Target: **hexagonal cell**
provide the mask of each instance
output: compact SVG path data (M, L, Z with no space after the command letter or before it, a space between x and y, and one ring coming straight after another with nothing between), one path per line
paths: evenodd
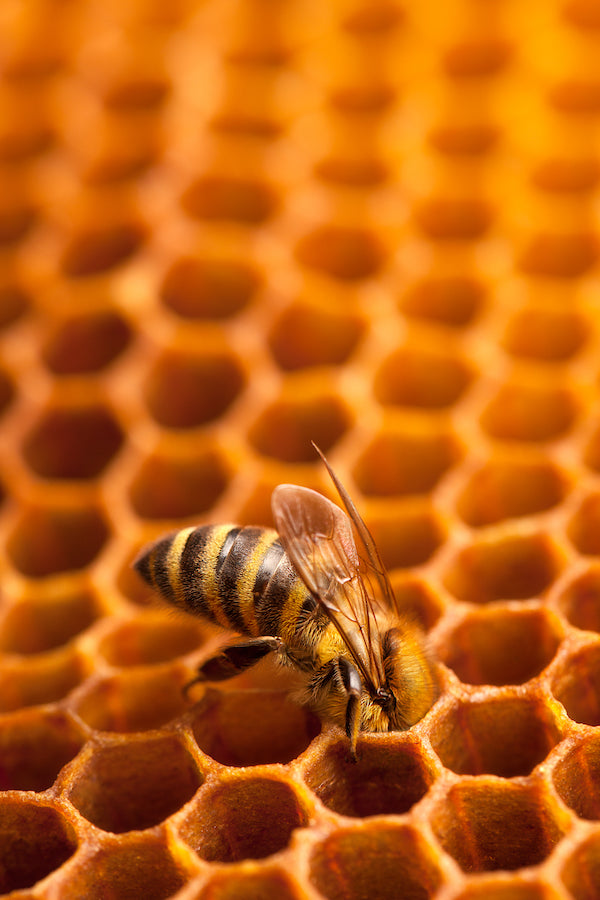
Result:
M588 324L578 313L571 311L530 308L519 311L509 322L502 343L506 350L513 356L549 362L562 362L579 352L588 336Z
M571 851L561 871L561 878L575 900L596 900L600 891L600 835L596 833L590 835Z
M465 362L453 354L444 354L404 347L391 354L383 363L375 375L374 388L376 399L384 405L413 407L429 409L439 409L450 406L457 402L467 387L471 379L471 371Z
M569 192L578 193L594 190L600 177L600 167L596 158L591 156L589 157L552 157L544 159L538 164L532 173L532 181L535 186L547 191L561 193Z
M23 442L23 452L25 460L35 473L45 478L66 479L84 479L97 477L120 449L123 439L122 431L111 413L100 404L77 407L50 407L39 416L36 424L30 429Z
M9 283L0 283L0 330L11 325L27 312L30 305L30 300L26 292L17 284Z
M238 900L242 897L246 900L301 900L304 896L304 892L299 889L286 872L278 869L272 869L267 871L250 871L237 873L231 870L218 872L214 875L197 896L197 900Z
M556 763L552 775L554 786L564 802L583 819L600 820L600 736L596 734L577 735L566 753Z
M590 631L600 632L600 566L595 566L574 579L564 590L558 599L559 608L568 621L577 628Z
M60 812L49 805L26 801L23 797L15 798L4 797L0 803L0 890L3 894L30 887L62 866L77 851L78 841L75 830L63 817Z
M388 168L383 161L374 157L367 157L358 159L338 155L325 157L315 165L314 170L316 177L330 183L363 188L376 187L388 178Z
M600 555L600 493L585 497L569 524L567 530L568 536L578 551L585 555Z
M83 226L68 239L59 264L63 275L72 278L83 278L101 274L110 271L131 258L139 249L145 237L144 231L139 223L132 221L112 224L98 224Z
M65 646L62 650L36 656L28 656L21 659L5 660L0 671L0 712L15 710L24 707L40 705L50 703L63 699L77 686L82 682L88 673L89 662L74 648Z
M127 733L158 728L180 715L187 706L182 693L183 679L176 679L171 671L164 670L154 671L147 667L107 678L89 681L73 700L73 711L91 727L97 730Z
M32 578L41 578L61 572L78 570L88 565L99 553L108 537L109 532L103 516L96 506L44 507L31 505L23 509L7 539L7 552L14 566L23 574Z
M86 740L82 731L65 713L37 710L26 710L4 715L0 719L0 790L44 791L52 786L60 770L77 755Z
M428 141L432 147L440 153L449 156L477 156L492 152L499 139L499 132L497 128L490 124L483 122L465 123L443 122L431 130L428 136Z
M520 270L526 275L553 278L573 279L585 275L596 263L598 255L597 239L594 234L582 232L573 234L558 234L542 233L532 237L522 253L517 263Z
M369 2L356 4L349 13L345 14L342 23L342 28L351 34L361 37L376 36L392 30L401 25L404 18L404 11L394 3L387 0L369 0Z
M45 364L55 375L70 375L100 371L114 361L127 347L131 338L131 330L128 324L118 313L108 310L82 315L66 316L53 322L46 331L45 341L41 353Z
M496 459L484 465L470 477L457 502L457 512L468 525L475 527L485 526L510 518L524 517L548 510L562 502L569 487L568 480L561 470L548 459L524 460Z
M562 660L553 677L551 687L553 695L563 704L569 716L573 721L589 725L600 725L600 644L590 644L572 652Z
M343 85L329 93L328 102L334 110L345 114L356 115L382 114L394 102L397 92L394 86L382 83L368 83L365 79L361 81Z
M231 221L249 225L256 225L265 221L273 215L277 206L276 193L270 185L263 181L240 178L232 178L216 175L207 175L198 179L183 193L181 204L186 213L196 219L213 221L218 220Z
M199 515L209 510L227 486L229 475L228 467L219 452L210 448L202 452L195 448L192 455L186 449L186 455L168 456L164 454L150 456L142 463L130 487L130 497L133 508L140 517L151 519L171 519Z
M444 583L450 592L458 599L473 603L486 603L498 600L527 599L542 594L554 581L561 567L561 560L555 546L544 533L536 534L509 535L473 543L457 553L444 574Z
M154 613L134 618L116 625L99 643L98 651L112 666L125 667L160 664L186 655L201 646L208 637L214 634L204 623L189 616L174 619L169 613Z
M148 375L144 390L145 399L152 417L162 426L177 429L194 428L212 421L223 415L240 393L245 383L245 374L239 361L232 352L213 352L198 354L187 354L170 351L162 355Z
M451 855L465 872L478 872L498 870L513 870L542 863L569 828L569 816L560 810L541 786L508 781L500 781L490 776L475 778L464 777L460 782L453 785L433 810L430 821L433 830L445 851Z
M275 763L286 764L300 755L320 731L320 721L310 711L294 703L285 691L230 691L224 692L208 689L194 712L192 727L196 742L202 751L225 766L250 766Z
M408 825L374 823L367 826L335 830L313 850L310 860L309 879L327 900L338 900L341 896L346 900L395 900L399 895L399 885L403 896L420 900L431 898L442 883L442 875L433 849L425 840L417 829Z
M415 224L427 238L433 241L468 241L483 238L491 226L494 212L488 203L478 198L453 198L433 197L422 201L416 207L414 213Z
M128 738L126 742L117 737L114 742L92 745L83 753L76 781L68 792L69 799L88 821L105 831L116 833L152 828L174 813L189 801L203 781L195 763L180 740L174 734L153 738Z
M299 302L288 307L275 322L270 332L269 343L271 351L278 365L285 371L324 365L340 365L346 362L355 349L365 330L366 324L363 318L357 314L335 310L329 310L304 302Z
M577 404L573 393L561 386L553 387L535 387L513 384L504 384L485 409L480 419L483 429L490 435L501 440L538 442L550 440L562 436L572 425L577 412Z
M71 868L64 886L64 897L118 900L131 900L142 897L146 900L167 900L177 894L195 873L190 862L180 848L167 846L164 835L155 835L151 833L134 834L111 840L106 838L99 848L85 856L81 863Z
M231 862L247 859L261 859L277 852L288 845L294 829L308 826L309 813L291 783L274 776L246 775L242 777L226 777L201 791L192 809L179 828L182 839L203 859L210 862Z
M500 38L483 38L464 40L456 43L446 49L442 62L445 74L452 78L460 79L467 78L481 78L495 75L506 66L510 59L512 49L509 42Z
M377 274L384 264L386 254L385 249L376 235L365 229L356 229L332 225L326 225L305 235L298 243L296 249L296 257L301 264L336 279L344 281L353 281L365 279Z
M436 777L431 765L423 756L420 746L414 742L388 736L385 742L369 735L361 735L357 749L358 761L354 762L349 756L347 739L330 744L304 772L304 779L308 786L328 808L341 815L355 817L406 814L426 793Z
M432 746L445 766L460 775L492 774L506 778L527 775L543 761L562 736L561 730L549 706L539 697L515 697L500 697L459 702L434 721L431 730Z
M443 646L439 648L439 657L464 683L498 685L523 684L536 676L552 662L563 635L559 620L546 609L526 609L522 610L494 608L484 608L471 611L444 640Z
M243 261L231 259L224 260L184 257L175 261L167 272L160 288L160 297L163 304L180 316L187 319L199 319L218 320L232 316L244 309L253 299L261 285L261 277L257 270Z
M426 278L411 286L398 302L399 309L407 316L454 328L461 328L469 325L479 313L485 298L485 287L473 278L455 276L442 278Z
M353 476L362 493L369 496L388 496L427 493L432 490L443 475L460 458L460 450L457 441L451 433L438 431L423 433L414 432L394 433L387 431L374 437L358 459L353 469Z
M258 452L281 461L293 463L314 462L315 452L311 442L313 441L326 453L341 437L351 425L351 415L349 409L336 395L324 393L316 397L301 396L296 399L281 399L268 406L253 423L248 434L249 441Z
M97 599L91 592L82 590L78 592L28 597L23 598L7 609L0 623L0 651L5 653L32 654L44 652L64 645L94 622L102 613Z
M442 524L431 510L407 510L399 512L391 511L380 516L368 515L367 520L368 527L374 538L385 567L389 570L397 568L407 568L423 564L431 558L444 539L444 530Z

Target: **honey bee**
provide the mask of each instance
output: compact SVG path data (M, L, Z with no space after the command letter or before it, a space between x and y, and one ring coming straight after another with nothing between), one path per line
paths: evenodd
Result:
M229 524L191 527L166 535L143 550L133 565L168 603L248 638L228 645L202 665L191 683L222 681L241 673L272 652L281 664L293 666L305 674L306 686L300 699L323 719L342 726L350 742L350 755L355 761L358 733L405 730L421 719L433 704L437 691L432 665L417 628L399 614L390 583L374 541L350 497L322 453L316 448L337 490L346 511L312 489L290 484L277 485L272 495L272 510L277 531L260 527L239 527Z

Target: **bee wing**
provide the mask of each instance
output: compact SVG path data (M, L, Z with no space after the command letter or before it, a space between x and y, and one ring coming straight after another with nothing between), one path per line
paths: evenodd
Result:
M319 493L301 486L285 484L276 487L272 496L272 510L283 547L299 575L339 632L362 675L366 686L373 688L380 686L383 680L382 665L374 649L381 644L373 639L378 628L371 601L360 574L360 558L357 552L351 521L344 511Z

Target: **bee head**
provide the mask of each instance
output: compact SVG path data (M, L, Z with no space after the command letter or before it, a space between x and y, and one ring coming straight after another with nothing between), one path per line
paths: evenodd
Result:
M437 690L435 678L432 667L421 638L415 627L403 624L390 627L383 635L382 651L385 680L372 699L379 706L389 719L389 730L403 730L418 722L430 708L436 698Z

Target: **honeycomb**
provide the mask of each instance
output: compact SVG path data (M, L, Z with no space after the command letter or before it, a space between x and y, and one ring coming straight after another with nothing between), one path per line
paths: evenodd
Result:
M2 0L0 18L0 892L22 900L165 900L392 900L589 900L600 897L600 303L597 208L600 177L600 8L595 0L336 0ZM361 736L358 763L349 763L345 736L288 700L292 682L267 663L229 683L195 689L190 703L180 689L224 638L205 624L162 609L130 567L140 547L173 526L222 521L271 525L269 495L278 482L302 483L332 494L309 441L317 441L349 488L379 544L400 605L422 623L438 661L441 695L428 715L408 732Z

